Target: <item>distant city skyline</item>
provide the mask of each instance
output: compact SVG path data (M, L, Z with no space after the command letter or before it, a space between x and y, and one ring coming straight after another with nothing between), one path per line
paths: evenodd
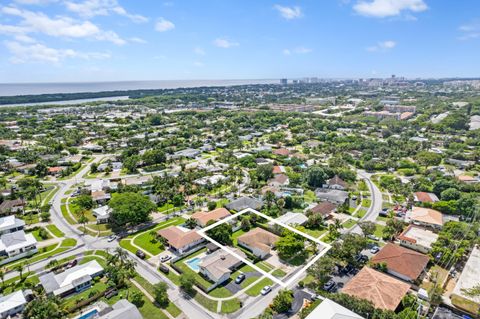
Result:
M270 79L315 77L322 78L356 78L389 77L394 74L408 78L480 77L480 66L477 58L480 47L480 3L476 1L387 0L269 1L225 1L217 0L195 1L59 0L9 0L0 4L0 83L171 80Z

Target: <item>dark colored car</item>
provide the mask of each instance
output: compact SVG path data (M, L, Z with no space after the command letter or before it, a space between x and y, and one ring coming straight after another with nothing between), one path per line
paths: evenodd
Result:
M236 277L235 282L236 284L240 284L246 277L245 274L240 274Z
M336 286L336 284L333 280L329 280L328 282L324 284L323 289L324 290L329 292L333 290Z
M166 266L162 264L160 264L159 269L161 271L166 274L170 273L169 272L169 268Z
M77 265L77 263L78 263L76 259L75 259L71 261L67 264L66 268L71 268Z
M136 252L136 256L142 259L145 259L146 257L145 253L141 250L137 250Z

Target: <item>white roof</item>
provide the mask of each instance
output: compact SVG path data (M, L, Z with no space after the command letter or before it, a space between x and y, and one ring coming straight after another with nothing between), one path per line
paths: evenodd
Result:
M283 215L276 218L276 220L285 224L290 225L296 224L301 225L307 221L309 219L305 215L301 213L287 212L287 213Z
M93 211L93 215L100 219L103 218L108 218L110 215L111 209L108 205L104 205L94 209Z
M325 299L305 318L308 319L362 319L364 318L348 309L340 305L329 299Z
M3 217L0 218L0 231L8 230L9 229L18 227L23 226L25 226L25 222L22 220L15 218L14 214L9 216Z
M31 245L35 245L37 242L32 234L27 234L22 230L19 231L5 234L0 237L0 251L8 251L6 252L17 250Z
M8 295L0 297L0 314L3 314L11 310L23 305L27 303L27 302L24 295L22 290L19 290Z

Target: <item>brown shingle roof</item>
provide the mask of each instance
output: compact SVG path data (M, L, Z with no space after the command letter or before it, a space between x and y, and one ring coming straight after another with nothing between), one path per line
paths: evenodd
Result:
M176 226L171 226L164 229L157 231L158 235L165 238L168 242L169 245L177 249L180 249L202 238L195 230L185 231L182 230Z
M367 300L373 303L376 308L394 311L400 303L402 299L409 290L410 289L410 285L368 267L365 267L345 285L341 292L358 298Z
M290 151L289 150L284 148L279 148L281 149L277 149L273 150L273 154L278 155L284 156L288 156L290 153Z
M281 184L285 184L287 182L288 178L288 176L284 174L276 174L274 178L269 181L271 182L275 182Z
M430 224L443 226L443 217L442 213L436 210L422 207L412 207L411 211L407 213L407 217L412 220Z
M254 247L259 249L265 252L265 253L269 253L272 246L279 240L279 236L276 235L261 228L255 228L244 234L238 237L237 240L244 243L250 247Z
M346 182L341 179L338 175L335 175L334 177L329 180L328 181L328 185L340 185L345 188L348 186Z
M311 212L315 214L320 214L323 216L329 215L331 213L337 208L337 205L334 204L329 202L321 202L311 209Z
M217 221L231 215L230 212L226 209L222 207L223 208L218 208L211 211L207 212L200 211L193 214L192 214L191 218L195 219L199 223L202 225L206 225L210 220Z
M372 263L385 263L388 269L397 273L405 276L413 280L417 279L425 268L429 261L429 257L420 253L388 242L372 259Z
M434 202L438 201L437 195L436 197L435 194L434 194L426 192L415 192L414 194L416 198L417 201L422 202Z

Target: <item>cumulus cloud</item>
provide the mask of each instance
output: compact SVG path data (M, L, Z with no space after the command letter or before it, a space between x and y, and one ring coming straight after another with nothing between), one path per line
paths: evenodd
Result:
M32 33L40 33L54 37L77 38L89 38L98 40L111 42L118 45L122 45L127 42L113 31L106 31L101 29L96 25L89 21L78 21L66 16L59 16L52 18L41 12L35 12L26 10L22 10L14 7L3 7L1 12L7 15L16 16L22 19L18 26L6 25L2 25L4 31L10 28L10 34L16 36L20 33L24 35ZM19 32L20 28L23 31ZM13 30L17 27L17 30Z
M174 29L175 27L174 23L161 17L161 18L158 19L155 25L155 30L159 32L165 32Z
M375 45L373 46L367 47L367 51L374 52L382 51L384 52L393 49L397 44L396 42L391 40L386 40L388 41L379 42Z
M6 47L12 55L10 62L15 64L30 62L61 63L60 62L69 58L77 58L89 60L92 59L103 59L111 57L106 53L100 53L96 52L86 53L80 52L70 49L57 49L49 47L39 43L25 44L13 41L5 41L5 45Z
M90 18L96 16L105 16L109 15L113 13L126 17L136 23L143 23L148 22L148 18L138 14L132 14L126 11L123 7L118 4L117 0L85 0L87 1L79 2L67 1L64 3L67 9L68 10L77 14L85 18Z
M422 0L370 0L366 1L362 0L356 3L353 7L354 11L362 15L366 16L382 18L387 17L391 17L400 15L404 11L416 12L421 12L427 10L428 8L427 4Z
M278 5L278 4L274 6L274 7L284 19L289 20L300 18L304 15L303 14L301 8L297 6L290 7L286 6Z
M235 47L240 45L238 42L232 41L226 38L218 38L213 41L213 43L214 45L220 48L228 48Z

